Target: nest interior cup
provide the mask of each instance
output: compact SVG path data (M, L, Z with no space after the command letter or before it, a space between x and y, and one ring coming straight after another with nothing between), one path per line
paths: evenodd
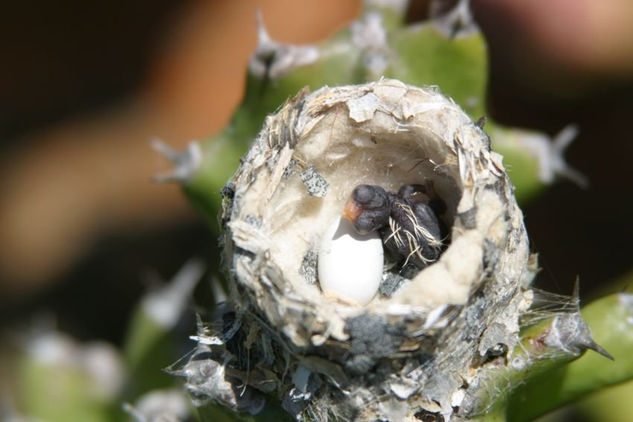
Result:
M313 93L302 92L269 118L228 186L232 194L225 197L223 215L226 262L234 282L232 300L235 307L257 314L257 320L279 333L289 350L311 350L322 356L329 355L322 351L335 344L350 352L355 335L351 321L365 315L397 329L399 338L389 350L378 353L377 358L435 348L438 343L470 329L473 338L482 338L484 327L496 322L503 324L505 336L499 342L514 343L518 329L518 314L524 307L532 275L528 268L529 249L522 218L499 155L491 151L489 138L456 104L433 88L411 87L396 80L384 80L363 85L319 89ZM403 282L393 294L375 293L366 304L351 303L323 293L317 263L324 236L338 217L355 187L362 184L377 185L392 192L407 184L426 184L429 180L448 210L440 217L450 232L450 243L438 260ZM433 400L446 410L456 386L433 394ZM478 324L462 328L469 307L478 306ZM460 372L473 359L467 353L456 366ZM326 369L312 368L315 373L326 373ZM380 277L388 277L387 265Z

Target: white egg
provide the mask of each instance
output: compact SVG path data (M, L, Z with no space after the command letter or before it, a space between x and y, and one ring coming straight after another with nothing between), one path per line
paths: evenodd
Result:
M383 265L383 250L382 241L378 234L373 232L367 235L361 235L356 232L351 222L339 216L328 228L321 241L318 257L318 276L321 288L325 295L350 303L364 305L370 302L377 292L382 279Z

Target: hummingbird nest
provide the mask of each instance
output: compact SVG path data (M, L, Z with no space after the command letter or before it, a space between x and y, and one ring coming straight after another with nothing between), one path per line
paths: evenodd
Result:
M222 215L224 258L230 280L230 304L220 312L221 330L200 329L198 347L188 365L202 365L205 376L188 382L189 390L201 399L212 399L236 410L256 413L262 409L266 398L277 400L298 420L414 420L430 414L438 418L469 417L459 412L461 400L477 371L518 344L519 315L530 306L532 274L526 230L500 155L490 150L490 138L456 104L432 87L419 88L388 79L364 85L322 88L313 93L303 91L266 119L265 125L225 189ZM354 241L340 250L348 257L333 262L333 271L342 273L343 289L355 291L356 275L378 267L379 286L369 286L369 301L357 302L326 293L320 279L323 242L337 240L337 236L326 235L357 185L373 185L393 193L411 184L433 187L434 194L442 200L447 210L438 217L449 233L439 259L414 272L404 273L382 257L356 256Z

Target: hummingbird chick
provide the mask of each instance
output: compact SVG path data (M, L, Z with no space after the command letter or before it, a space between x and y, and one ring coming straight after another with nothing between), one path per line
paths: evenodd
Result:
M409 272L412 266L419 270L436 261L444 248L447 235L446 228L438 216L446 212L446 205L435 193L431 182L425 185L413 184L402 186L397 193L387 191L377 185L360 185L355 188L343 211L342 216L350 221L359 234L366 234L376 230L381 237L384 245L391 258L402 272Z

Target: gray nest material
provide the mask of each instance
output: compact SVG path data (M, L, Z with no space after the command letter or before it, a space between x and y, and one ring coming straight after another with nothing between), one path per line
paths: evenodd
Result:
M222 350L210 353L232 377L234 390L271 393L298 419L404 420L431 413L448 419L457 412L467 386L488 359L518 344L519 316L531 303L528 238L501 157L490 150L490 138L452 101L431 87L420 88L387 79L368 84L320 89L313 93L301 92L269 118L229 184L223 206L225 260L232 283L231 302L234 314L226 332L207 344L222 344ZM394 192L406 184L425 184L430 180L449 210L440 217L450 232L450 243L438 260L409 279L397 281L389 296L379 292L366 306L338 300L322 293L316 265L320 242L329 225L338 216L354 188L361 184L377 185ZM237 393L224 403L239 409ZM382 278L390 278L388 265Z

